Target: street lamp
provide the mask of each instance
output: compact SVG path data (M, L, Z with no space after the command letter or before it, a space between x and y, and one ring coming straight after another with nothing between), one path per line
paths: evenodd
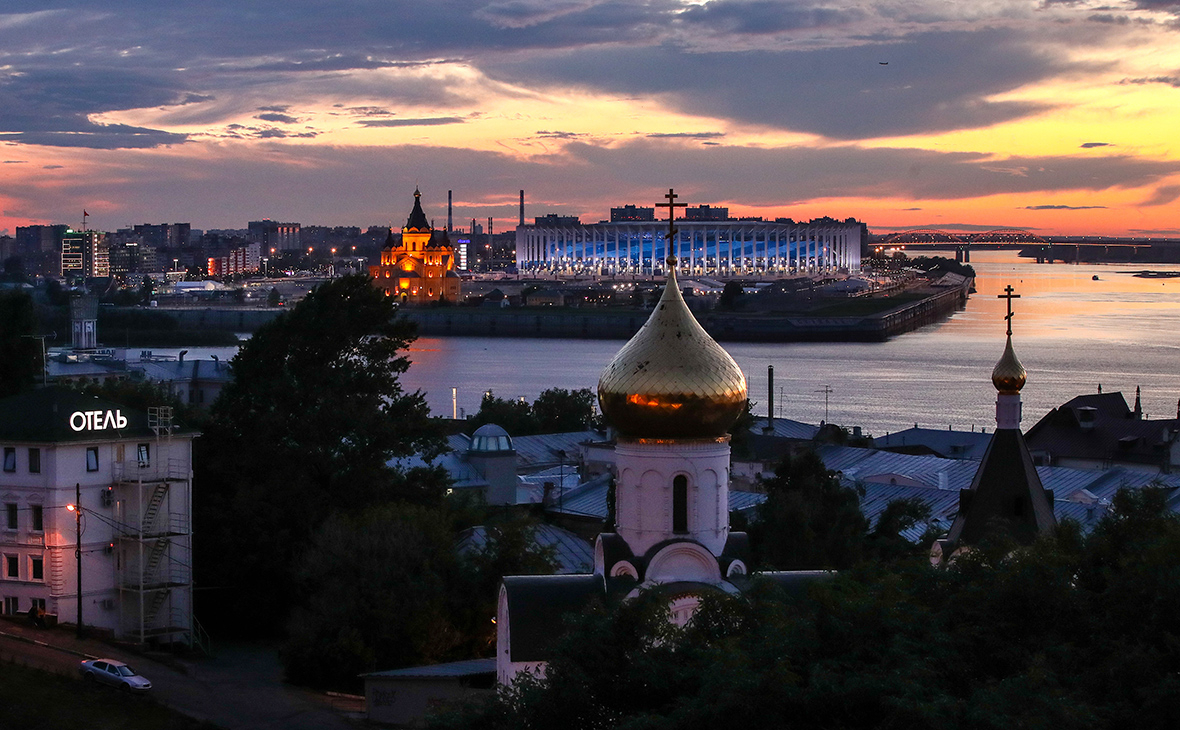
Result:
M76 483L76 498L75 503L66 505L66 509L74 513L76 522L76 548L75 552L77 568L77 602L76 637L80 639L83 635L82 608L82 562L81 537L82 533L81 518L82 510L80 506L80 483Z

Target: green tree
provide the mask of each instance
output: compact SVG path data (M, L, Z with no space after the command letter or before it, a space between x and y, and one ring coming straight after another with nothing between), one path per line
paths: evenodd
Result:
M463 636L450 619L453 588L464 581L442 510L412 505L387 505L369 508L354 516L334 514L317 531L298 569L298 606L291 616L288 639L282 653L289 681L324 688L357 691L360 673L442 661L462 642Z
M281 296L277 288L278 287L272 287L267 296L267 307L279 307L281 303Z
M1057 728L1064 730L1171 728L1180 723L1180 645L1174 619L1180 581L1175 556L1180 548L1180 517L1168 511L1165 497L1148 491L1119 493L1110 513L1088 537L1068 521L1029 547L1000 543L965 553L941 570L919 560L861 565L814 585L802 597L784 597L771 583L757 580L743 596L706 594L688 626L681 630L667 625L667 595L653 590L619 606L595 607L568 619L566 635L558 638L544 677L527 677L504 689L489 704L434 719L434 727L486 730L555 727L612 727L651 730L715 727L874 730L884 727L942 730Z
M511 400L500 399L490 389L483 396L479 410L468 425L469 434L486 423L493 423L505 429L510 434L516 436L537 433L536 421L531 407L523 398Z
M439 469L404 470L390 464L391 460L421 452L435 454L444 446L421 393L405 393L398 378L410 365L403 352L414 337L411 323L394 316L394 305L361 275L339 278L317 288L293 308L259 330L231 361L234 377L214 404L204 437L198 440L197 479L202 486L194 510L204 549L196 562L203 585L224 588L220 602L211 591L206 611L226 610L239 630L275 630L274 613L283 614L291 604L295 559L332 510L356 510L391 501L436 505L442 498L446 479ZM241 611L229 602L231 596L243 606L268 605L268 611Z
M542 392L532 404L532 410L538 433L551 433L572 432L590 429L596 425L594 405L596 398L594 392L586 388L574 390L567 390L559 388L551 388Z
M794 455L787 455L779 465L773 477L764 481L767 498L757 509L756 518L748 527L756 564L764 568L794 569L845 568L854 564L862 557L868 524L861 511L858 492L842 485L838 476L828 470L814 451L808 450Z
M36 332L37 320L32 298L27 293L20 291L0 292L0 397L7 397L32 387L43 370L41 342L31 337Z

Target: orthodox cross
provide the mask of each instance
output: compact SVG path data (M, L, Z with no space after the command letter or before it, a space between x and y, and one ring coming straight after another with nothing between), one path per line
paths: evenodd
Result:
M1013 316L1012 305L1012 300L1016 298L1020 298L1020 295L1014 293L1013 287L1009 284L1004 290L1005 294L998 295L997 298L1007 299L1007 313L1005 318L1007 322L1007 335L1012 336L1012 320Z
M671 259L673 258L671 249L674 238L677 231L674 225L674 210L678 207L682 208L687 207L687 203L676 203L675 201L679 196L674 193L674 189L670 188L668 192L664 197L669 202L661 204L657 204L657 207L667 207L669 211L667 242L667 251L668 255L666 258Z

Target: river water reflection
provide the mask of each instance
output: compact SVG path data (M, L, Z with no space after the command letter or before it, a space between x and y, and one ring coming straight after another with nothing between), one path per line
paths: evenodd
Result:
M1003 351L1005 302L996 297L1010 283L1021 298L1014 302L1014 347L1030 376L1023 395L1025 430L1053 407L1080 393L1122 390L1132 404L1136 385L1142 386L1144 411L1155 418L1175 417L1180 390L1180 279L1138 279L1132 273L1144 270L1180 272L1179 266L1034 264L1009 252L973 252L977 291L964 309L938 324L880 343L723 343L747 375L756 413L767 412L767 365L775 366L775 415L815 423L825 418L825 388L829 386L828 420L848 426L860 425L875 436L913 426L965 429L994 426L994 394L989 373ZM452 414L452 387L457 389L457 408L474 414L484 391L490 389L500 396L533 399L545 388L595 388L600 371L623 344L621 340L556 340L505 338L421 338L411 349L412 366L402 381L408 388L423 390L435 415Z

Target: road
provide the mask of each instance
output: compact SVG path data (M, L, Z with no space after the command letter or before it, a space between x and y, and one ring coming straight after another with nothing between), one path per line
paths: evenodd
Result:
M363 702L351 698L333 697L283 684L281 667L275 648L262 645L234 644L217 647L216 656L211 658L179 658L161 654L143 655L91 639L78 640L67 630L37 630L20 623L0 621L0 660L76 677L78 663L83 657L110 657L127 663L153 682L152 696L161 703L186 715L211 722L230 730L331 730L356 728L363 723Z

